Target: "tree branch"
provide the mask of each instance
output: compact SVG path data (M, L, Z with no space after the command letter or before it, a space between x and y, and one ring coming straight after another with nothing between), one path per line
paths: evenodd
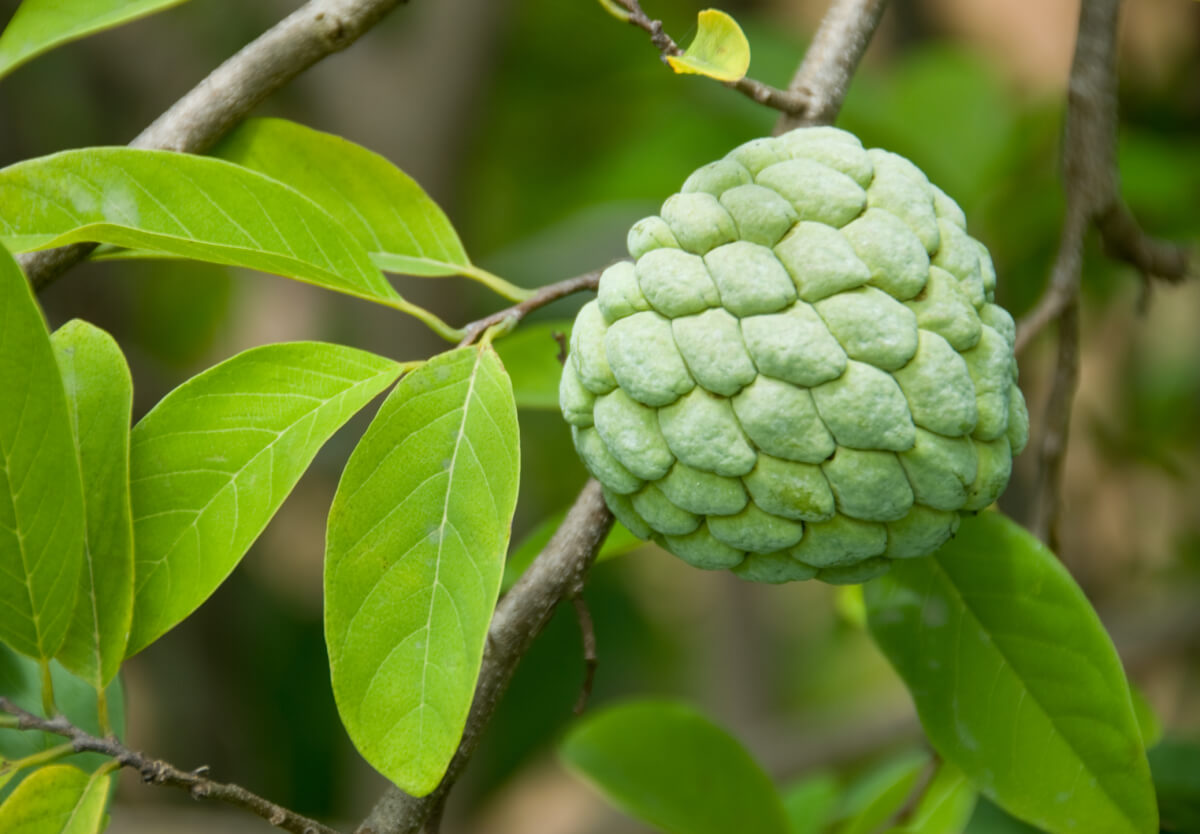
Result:
M514 325L531 312L569 295L586 290L596 290L602 270L595 270L579 276L539 288L532 296L521 302L468 324L462 329L465 334L459 346L473 344L489 327L509 321Z
M598 482L589 481L551 540L511 591L500 602L491 623L479 680L460 746L438 788L426 797L415 798L394 787L388 789L355 834L417 834L443 802L465 767L523 655L551 617L559 602L580 592L585 576L614 521L604 502Z
M114 738L102 738L92 735L70 723L64 716L47 719L23 709L5 697L0 697L0 711L16 717L18 729L46 732L69 739L75 752L96 752L110 757L122 766L137 769L145 783L182 788L198 799L213 799L250 811L276 827L295 834L339 834L336 830L269 801L237 785L213 781L205 776L206 768L190 771L183 771L164 761L153 759L126 747Z
M774 133L780 134L797 127L808 125L831 124L839 112L854 73L883 15L887 0L832 0L830 5L789 87L790 94L801 97L806 103L803 109L786 113L779 122Z
M1116 159L1117 129L1117 97L1116 42L1120 0L1090 0L1081 5L1076 47L1069 80L1067 118L1063 149L1063 174L1067 203L1062 241L1081 248L1087 229L1095 224L1110 255L1137 268L1148 286L1156 278L1175 284L1189 275L1189 249L1146 236L1120 197ZM1035 336L1075 302L1079 291L1081 256L1066 254L1060 246L1050 285L1037 307L1019 323L1015 347L1018 354L1025 349Z
M1055 320L1059 323L1056 369L1046 408L1038 451L1038 475L1033 487L1032 533L1055 547L1072 403L1079 376L1079 299L1085 236L1091 227L1097 226L1111 254L1139 268L1147 285L1157 276L1173 282L1183 279L1189 268L1186 250L1147 238L1120 199L1116 158L1117 134L1117 90L1116 51L1120 0L1090 0L1081 4L1076 45L1070 75L1063 147L1063 175L1066 205L1061 236L1048 290L1036 309L1020 323L1014 348L1020 353L1038 332Z
M310 0L218 67L212 73L164 113L130 143L131 147L202 153L248 115L259 103L317 62L353 43L403 0ZM56 249L20 255L17 259L35 290L41 290L93 251L95 244L77 244Z

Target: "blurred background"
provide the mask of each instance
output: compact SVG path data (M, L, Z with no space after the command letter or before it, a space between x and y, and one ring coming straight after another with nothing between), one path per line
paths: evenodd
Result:
M301 76L259 110L344 136L383 154L419 181L446 210L477 263L521 285L535 286L589 271L621 257L628 225L656 209L693 169L772 129L777 115L708 80L672 75L642 33L607 16L595 0L413 0L354 46ZM1142 296L1138 276L1106 261L1093 239L1086 260L1083 376L1071 431L1061 554L1110 627L1128 668L1174 739L1200 741L1200 282ZM740 737L783 785L810 772L833 771L841 778L921 738L904 688L829 587L812 582L769 588L695 570L650 546L594 569L586 596L595 620L599 661L591 707L625 696L672 696L691 701ZM385 784L355 753L336 718L320 622L324 519L344 461L370 418L368 412L335 436L232 578L188 621L126 665L128 743L186 768L200 765L306 814L349 824L364 815ZM1018 319L1042 292L1057 240L1063 200L1058 180L1058 144L1078 6L1076 0L899 0L891 6L849 94L839 125L911 159L966 209L971 233L990 247L1000 275L998 298ZM296 282L209 266L168 263L83 264L40 296L53 327L79 316L111 331L129 356L136 385L135 419L185 378L249 346L292 339L335 340L401 359L421 358L446 347L412 319ZM67 148L125 143L225 58L300 4L290 0L198 0L146 20L58 49L0 83L0 166ZM553 754L584 679L579 628L568 606L529 653L451 805L444 830L494 834L594 834L642 831L560 767ZM1152 234L1195 241L1200 223L1200 4L1187 0L1126 2L1121 37L1121 171L1124 196ZM522 412L523 481L513 543L541 520L568 505L586 477L556 412ZM725 0L753 46L752 76L785 87L826 4L820 0ZM145 788L126 772L114 808L113 834L273 831L247 815L193 802L180 792ZM1047 333L1020 360L1035 436L1001 505L1022 521L1053 348ZM501 306L466 281L397 279L403 292L458 324ZM643 0L679 42L690 41L699 1ZM581 295L538 313L540 319L567 318L586 300ZM17 4L2 0L0 22Z

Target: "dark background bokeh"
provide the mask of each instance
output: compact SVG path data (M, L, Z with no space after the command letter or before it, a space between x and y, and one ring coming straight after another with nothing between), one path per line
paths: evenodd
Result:
M259 110L341 135L382 153L417 179L445 208L477 262L520 285L535 286L590 270L622 256L625 230L675 190L692 169L773 128L775 114L708 80L670 74L642 34L606 16L594 0L412 0L356 45L298 79ZM1200 287L1156 291L1139 316L1137 275L1108 263L1092 240L1085 269L1084 373L1071 433L1062 556L1112 627L1135 678L1176 737L1200 736L1200 674L1184 633L1200 598ZM196 615L127 665L129 742L186 767L201 765L303 812L335 820L360 818L384 785L351 748L333 708L322 635L320 586L324 518L342 466L369 417L356 418L330 442L241 567ZM698 704L745 740L782 783L823 764L850 768L917 739L906 694L861 630L835 609L836 592L816 583L764 588L691 569L651 547L595 568L586 595L595 619L600 661L592 705L625 695L676 695ZM850 92L839 125L912 159L965 208L972 233L990 246L1000 275L999 298L1018 318L1039 297L1053 254L1063 202L1057 178L1057 148L1077 4L1066 0L895 2ZM78 315L112 331L130 358L136 386L135 418L186 377L249 346L294 338L339 341L404 360L426 356L445 347L415 320L287 280L208 266L166 263L84 264L41 295L53 327ZM196 0L159 16L53 51L0 82L0 165L66 148L125 143L217 64L299 4L282 0ZM502 834L638 831L555 764L552 744L568 723L584 672L578 628L569 609L559 614L528 656L452 805L447 829ZM1200 215L1200 5L1184 0L1127 3L1122 35L1122 185L1134 212L1157 234L1195 240ZM522 413L523 479L514 542L537 521L567 505L584 479L563 422L552 412ZM750 36L754 77L785 86L824 4L815 0L725 2ZM111 832L261 831L266 825L126 780L118 796ZM462 323L497 308L496 300L464 281L400 279L405 294ZM1022 379L1037 432L1052 346L1045 338L1022 358ZM679 41L689 40L700 2L644 0ZM1026 452L1003 504L1023 519L1033 456ZM568 317L583 301L577 296L537 315Z

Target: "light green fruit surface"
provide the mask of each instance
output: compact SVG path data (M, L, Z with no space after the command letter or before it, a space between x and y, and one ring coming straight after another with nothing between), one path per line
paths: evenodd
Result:
M994 303L995 273L986 249L966 233L964 212L909 161L880 149L865 150L853 134L822 126L749 142L694 173L656 215L635 223L627 242L634 261L614 264L600 278L598 296L578 313L559 398L585 466L603 484L610 509L627 527L701 569L730 569L747 580L779 582L816 578L833 583L858 583L886 571L892 560L928 555L954 534L961 513L978 511L995 501L1008 482L1012 458L1027 442L1028 416L1016 379L1013 319Z

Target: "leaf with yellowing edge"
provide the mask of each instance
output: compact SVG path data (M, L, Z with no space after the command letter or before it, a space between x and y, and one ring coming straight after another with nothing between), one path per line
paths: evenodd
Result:
M714 9L700 11L698 18L698 31L696 37L681 56L668 56L667 60L675 72L704 75L722 81L730 82L737 81L745 76L750 64L750 48L747 38L735 20L725 13Z

